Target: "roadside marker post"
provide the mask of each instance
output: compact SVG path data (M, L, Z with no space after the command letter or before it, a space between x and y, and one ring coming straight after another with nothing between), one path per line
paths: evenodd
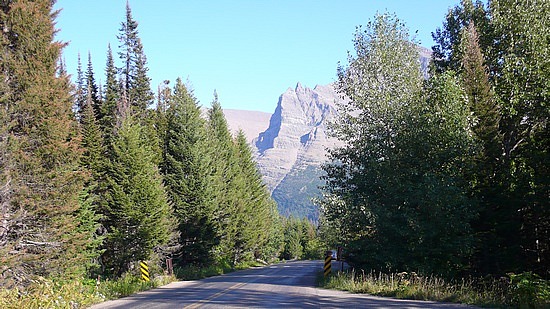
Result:
M345 271L344 270L344 266L343 253L343 248L340 246L338 246L337 253L337 261L340 261L341 263L341 272Z
M150 277L149 270L147 262L143 261L141 262L140 263L140 267L141 277L144 282L148 282L150 281Z
M326 277L331 274L331 270L332 252L327 250L324 265L324 276Z
M166 260L167 271L168 275L172 275L173 273L173 267L172 258L170 258Z

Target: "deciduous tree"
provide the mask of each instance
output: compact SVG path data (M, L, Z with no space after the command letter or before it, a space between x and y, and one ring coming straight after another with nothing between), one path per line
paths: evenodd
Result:
M338 69L338 90L347 99L339 108L343 113L332 126L336 136L347 144L330 152L332 162L323 167L327 173L326 199L323 204L324 216L330 221L338 224L346 239L350 242L348 250L354 257L354 262L381 269L420 270L427 272L452 273L464 269L471 248L469 223L475 213L466 195L460 173L472 148L471 135L463 92L454 76L434 77L424 88L417 47L411 41L406 28L394 16L378 15L365 29L358 27L354 38L356 56L350 55L348 59L349 65Z

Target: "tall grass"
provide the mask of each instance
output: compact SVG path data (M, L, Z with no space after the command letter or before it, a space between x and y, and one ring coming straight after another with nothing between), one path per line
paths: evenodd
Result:
M450 282L434 276L420 276L415 273L404 273L388 274L371 272L369 273L352 271L343 273L341 272L320 281L320 285L325 288L349 291L355 293L366 293L375 295L418 300L425 300L471 304L487 307L512 308L550 308L550 299L548 295L548 286L546 281L542 280L533 293L521 299L516 296L523 290L516 284L507 278L493 279L462 279Z
M96 280L66 281L57 281L43 278L39 278L30 285L24 289L0 289L0 308L6 309L35 308L66 308L70 309L83 308L108 300L115 299L163 285L175 280L174 276L160 276L154 277L150 282L142 282L138 276L134 274L127 274L116 280L108 280L97 283Z
M206 267L200 267L190 266L182 268L175 268L173 276L155 276L148 282L142 282L138 268L125 274L121 278L96 281L91 279L67 281L59 281L43 278L39 278L30 285L23 289L0 289L0 308L4 309L37 308L68 308L72 309L89 307L94 304L109 300L116 299L164 285L177 280L194 280L230 272L239 269L243 269L260 265L254 262L235 266L222 262ZM153 273L163 273L162 268L154 269Z

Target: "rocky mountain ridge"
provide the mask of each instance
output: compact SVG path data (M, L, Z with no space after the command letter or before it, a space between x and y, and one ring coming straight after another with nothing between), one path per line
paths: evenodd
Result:
M234 132L240 127L245 131L252 146L256 153L256 160L265 182L283 215L293 215L301 217L307 217L314 221L318 219L318 210L311 199L320 196L319 186L324 185L320 178L324 173L321 168L321 164L327 160L327 149L337 147L343 143L327 134L327 124L338 115L337 103L343 100L334 88L333 84L316 86L312 89L298 83L294 88L288 88L279 98L274 113L268 118L266 113L254 114L259 112L236 111L226 112L226 116L230 127ZM419 60L424 76L428 77L428 67L431 56L431 50L419 46Z
M332 147L337 143L336 139L328 137L326 133L328 121L336 115L336 102L339 98L332 85L318 85L312 89L305 87L298 83L295 88L288 88L279 98L275 111L271 117L268 128L253 141L257 151L257 163L264 177L266 185L273 192L289 172L294 169L303 168L310 165L318 166L326 160L326 147Z
M337 115L336 104L341 98L336 92L332 84L326 85L318 85L311 89L298 83L294 88L288 88L279 98L274 113L270 115L268 122L265 113L245 111L224 110L230 129L234 132L241 128L245 133L256 155L256 160L265 183L279 206L280 212L285 215L291 214L316 220L318 216L318 211L311 199L320 195L318 187L322 184L320 177L323 173L320 167L327 159L327 148L333 148L341 143L337 140L327 135L327 123ZM263 130L259 130L262 126L264 120Z

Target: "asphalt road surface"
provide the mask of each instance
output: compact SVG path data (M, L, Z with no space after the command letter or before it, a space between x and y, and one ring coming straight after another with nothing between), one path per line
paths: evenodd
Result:
M139 293L122 299L106 302L93 306L92 309L109 308L145 308L149 309L166 308L381 308L447 308L476 308L468 306L457 304L404 300L377 297L366 295L315 288L316 275L323 269L323 261L295 261L286 263L240 271L196 281L189 281L175 282L159 288ZM333 263L333 269L339 264Z

